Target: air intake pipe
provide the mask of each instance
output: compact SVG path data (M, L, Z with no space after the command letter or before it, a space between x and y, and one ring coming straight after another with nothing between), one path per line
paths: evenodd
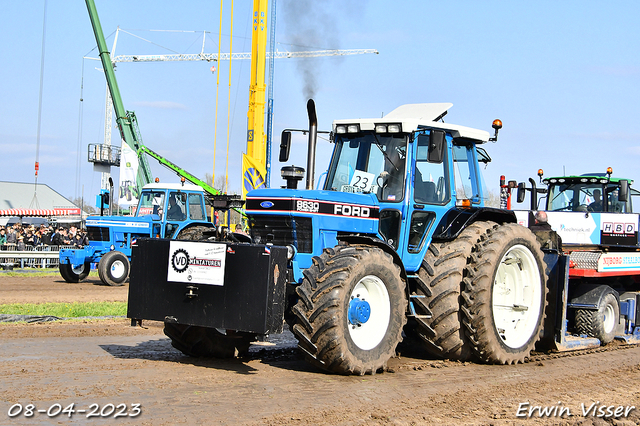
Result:
M317 137L317 119L314 100L309 98L307 106L309 121L309 134L308 147L307 166L306 189L313 190L314 186L315 162Z

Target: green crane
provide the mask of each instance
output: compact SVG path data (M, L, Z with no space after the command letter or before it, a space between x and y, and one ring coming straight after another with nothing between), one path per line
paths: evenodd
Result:
M146 184L152 182L152 176L145 154L157 160L161 164L192 183L203 188L210 198L223 195L220 191L145 146L142 141L134 112L125 110L116 79L112 61L106 43L98 15L94 0L86 0L87 6L98 48L100 58L104 71L116 116L116 122L123 141L136 152L139 159L139 165L136 183L138 191Z

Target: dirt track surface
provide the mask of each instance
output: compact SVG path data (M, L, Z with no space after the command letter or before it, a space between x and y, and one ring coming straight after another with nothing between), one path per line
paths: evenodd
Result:
M640 409L629 408L627 417L608 418L582 414L582 404L588 409L593 403L603 406L640 407L640 346L577 356L545 357L540 361L512 366L494 366L431 360L416 346L400 345L401 356L390 361L391 372L373 376L355 377L328 375L312 367L299 357L291 344L253 346L249 356L238 360L197 359L188 357L173 349L158 323L145 323L145 328L131 328L126 318L103 321L62 322L42 324L0 324L0 424L121 424L172 425L176 424L275 425L501 425L542 424L625 425L640 424ZM58 277L30 278L12 278L0 275L0 303L57 301L126 300L127 288L65 283ZM126 404L123 413L134 413L133 403L140 404L141 413L136 417L87 417L93 403L100 409ZM530 418L517 416L518 411L528 414L531 406L568 409L572 415L539 417L539 410ZM44 412L28 417L7 415L14 404L32 404ZM48 417L46 410L66 407L74 402L76 412L71 416Z

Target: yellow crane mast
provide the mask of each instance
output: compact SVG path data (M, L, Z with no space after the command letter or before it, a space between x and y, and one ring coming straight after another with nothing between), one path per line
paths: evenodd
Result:
M243 156L243 199L248 191L266 186L266 136L264 132L265 97L265 75L267 40L267 14L268 0L254 0L253 5L252 42L250 88L247 135L247 152Z

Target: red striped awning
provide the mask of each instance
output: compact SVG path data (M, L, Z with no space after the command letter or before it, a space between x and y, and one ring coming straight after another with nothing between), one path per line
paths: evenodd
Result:
M80 208L56 208L54 209L12 209L0 210L0 216L41 217L55 216L59 216L80 215Z

